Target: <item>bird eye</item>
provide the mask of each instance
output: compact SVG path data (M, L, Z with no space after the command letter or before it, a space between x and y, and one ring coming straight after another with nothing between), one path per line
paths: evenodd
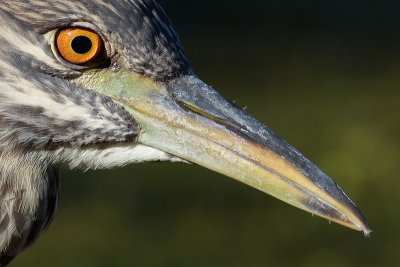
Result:
M78 65L83 65L94 61L100 57L104 47L104 44L102 39L99 34L89 29L81 27L67 27L69 28L64 28L59 31L56 37L56 47L60 56L65 60L70 63Z

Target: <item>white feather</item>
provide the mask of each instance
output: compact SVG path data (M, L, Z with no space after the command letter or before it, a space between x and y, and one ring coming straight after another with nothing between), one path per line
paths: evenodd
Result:
M133 163L165 161L170 162L186 162L186 161L170 154L148 146L138 143L120 143L122 144L107 145L107 147L95 146L80 148L68 148L62 147L50 153L50 158L56 163L61 161L67 163L72 168L99 169L104 169L128 165Z

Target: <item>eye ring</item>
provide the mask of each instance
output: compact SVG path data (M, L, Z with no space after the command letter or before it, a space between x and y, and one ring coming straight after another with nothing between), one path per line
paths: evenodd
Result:
M59 55L66 61L72 64L79 65L85 65L94 61L99 58L104 50L104 43L100 35L93 31L87 28L81 27L68 27L62 29L58 31L55 44Z

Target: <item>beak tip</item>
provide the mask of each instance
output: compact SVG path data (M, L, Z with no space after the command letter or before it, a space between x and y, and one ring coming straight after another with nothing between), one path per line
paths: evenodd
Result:
M372 233L372 229L369 227L368 223L365 218L361 215L362 221L361 219L360 224L357 225L359 231L362 231L365 237L369 237L371 234Z
M351 219L349 217L347 222L349 223L351 228L355 229L355 230L363 232L363 233L365 237L369 237L372 232L371 228L370 228L366 219L359 210L358 208L355 208L355 210Z
M368 223L364 217L360 214L361 216L356 219L360 219L356 222L352 221L353 228L352 226L352 228L363 233L365 237L369 237L373 231L372 230L369 226Z

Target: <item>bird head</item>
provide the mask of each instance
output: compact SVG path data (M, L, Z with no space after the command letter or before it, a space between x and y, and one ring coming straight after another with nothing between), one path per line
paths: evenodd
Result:
M119 0L45 1L41 0L13 1L0 1L0 123L0 144L3 150L23 151L52 163L67 162L71 167L105 168L146 161L174 161L195 163L238 180L299 208L359 231L369 232L367 224L359 210L334 181L294 148L264 125L202 81L195 75L170 22L158 4L152 0Z

